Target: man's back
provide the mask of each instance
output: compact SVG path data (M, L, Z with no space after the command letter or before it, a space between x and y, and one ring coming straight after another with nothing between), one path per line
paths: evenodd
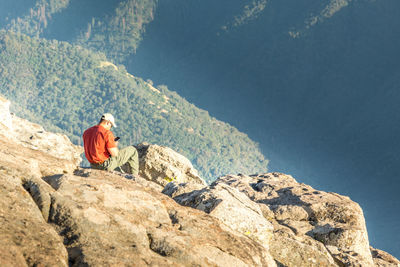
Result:
M86 157L90 163L95 163L95 164L104 162L106 160L111 156L107 148L112 148L117 146L115 142L113 133L109 130L100 125L96 125L86 130L83 135L85 154Z

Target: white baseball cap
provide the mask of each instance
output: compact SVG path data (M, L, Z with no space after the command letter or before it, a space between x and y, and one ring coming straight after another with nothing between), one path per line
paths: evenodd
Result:
M104 113L106 114L103 114L101 118L102 120L106 120L110 122L112 122L110 123L114 126L112 127L117 127L115 123L115 121L113 115L109 113Z

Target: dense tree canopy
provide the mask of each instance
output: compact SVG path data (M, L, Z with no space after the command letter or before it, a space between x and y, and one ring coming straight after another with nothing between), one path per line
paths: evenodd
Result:
M38 0L34 1L19 0L19 5L5 3L6 9L0 10L0 14L6 18L2 21L0 19L0 25L14 32L22 33L34 37L41 37L51 39L63 40L105 53L111 59L116 62L122 63L131 55L135 53L139 44L142 39L142 35L145 30L145 25L154 19L154 14L157 3L157 0L113 0L107 1L87 0L83 1L77 0Z

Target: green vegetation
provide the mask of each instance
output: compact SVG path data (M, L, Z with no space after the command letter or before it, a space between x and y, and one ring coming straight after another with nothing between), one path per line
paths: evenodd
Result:
M154 13L157 2L157 0L128 0L120 2L112 15L100 19L92 18L92 20L87 26L87 30L83 33L79 37L77 42L89 48L104 52L107 56L117 62L122 63L126 58L135 53L140 41L142 40L142 35L144 31L144 25L150 22L154 19Z
M85 129L97 123L101 114L108 111L115 115L119 127L114 130L121 138L122 145L135 144L144 141L168 146L188 157L206 180L229 173L254 173L267 171L268 162L260 152L257 144L233 127L210 116L207 112L196 107L162 84L156 88L150 83L128 73L123 66L114 66L103 53L96 52L65 42L35 38L2 30L0 34L0 92L12 101L17 115L27 118L43 125L49 130L62 131L68 135L74 143L81 144L81 135Z
M30 9L29 4L32 5L32 3L26 3L28 6L22 5L23 8L24 6L27 10L26 14L22 14L19 16L11 20L11 21L7 28L15 32L24 33L31 36L39 36L47 26L49 21L55 13L59 12L67 7L69 3L69 0L36 0L35 4Z
M70 43L78 44L87 48L102 52L115 62L123 63L130 56L135 53L139 44L142 39L142 35L145 30L145 25L153 20L156 6L158 0L114 0L117 4L111 2L107 5L100 3L96 0L85 0L85 3L77 3L79 0L37 0L34 3L30 2L25 3L25 8L21 8L13 12L14 16L6 28L14 32L21 33L34 37L38 37L59 36L58 31L64 32L66 20L70 25L67 27L75 27L71 32L76 34L71 36L68 34L67 38ZM89 15L86 20L79 17L71 20L70 16L75 16L78 14L93 14L93 16ZM112 4L116 4L114 9L108 10ZM98 13L105 13L102 15L92 12L98 9ZM48 28L49 24L53 24L51 29Z

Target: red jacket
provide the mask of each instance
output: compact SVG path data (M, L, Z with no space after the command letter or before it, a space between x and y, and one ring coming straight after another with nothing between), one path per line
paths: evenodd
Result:
M83 136L85 155L87 159L90 163L96 163L94 164L102 163L106 160L111 156L107 148L113 148L118 146L114 140L115 138L112 132L99 125L97 125L88 129L84 132Z

